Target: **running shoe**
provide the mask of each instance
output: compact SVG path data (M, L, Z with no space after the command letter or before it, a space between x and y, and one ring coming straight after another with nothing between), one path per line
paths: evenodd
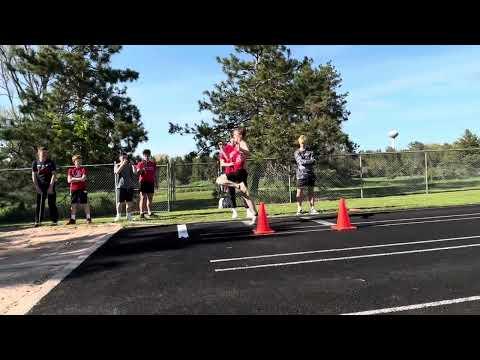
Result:
M305 214L306 213L302 210L304 209L298 209L296 214L297 216Z
M87 218L86 221L88 224L91 224L92 222L91 218Z
M76 224L76 220L71 218L70 218L68 222L67 221L66 225L71 225Z
M117 222L121 220L121 216L119 215L117 215L114 220L114 222Z
M142 220L146 219L145 214L143 213L140 214L140 219L144 219Z
M314 208L312 208L309 213L311 215L316 215L320 213Z

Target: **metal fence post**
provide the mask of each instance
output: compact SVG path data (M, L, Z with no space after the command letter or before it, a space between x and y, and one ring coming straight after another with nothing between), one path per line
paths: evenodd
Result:
M288 169L288 184L289 198L289 202L292 203L292 198L291 181L291 164L289 164Z
M114 182L115 200L115 213L116 211L117 205L119 201L119 195L117 187L118 179L118 174L115 173L115 160L113 163L114 178Z
M360 194L362 199L364 198L363 189L363 170L362 159L362 155L359 155L359 159L360 173Z
M167 189L167 211L170 212L171 210L170 202L171 198L171 190L170 171L170 159L167 159L166 170Z
M429 190L428 175L428 152L425 151L424 153L425 159L425 186L426 194L429 194Z

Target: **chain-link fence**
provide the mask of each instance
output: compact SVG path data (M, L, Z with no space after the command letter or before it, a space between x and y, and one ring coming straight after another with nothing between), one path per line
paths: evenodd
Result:
M36 192L33 185L31 168L24 168L20 169L0 169L0 222L10 222L30 220L34 221ZM115 215L117 194L113 163L107 164L81 165L87 169L87 191L92 214L96 217ZM168 165L157 165L157 171L158 187L155 191L152 206L152 211L170 211L171 191L168 178ZM71 203L69 185L67 181L67 174L69 166L57 166L57 181L55 186L56 190L57 206L60 218L65 218L69 216ZM134 192L134 211L138 211L139 189L138 181L136 181ZM49 210L47 204L45 210L45 218L49 219ZM80 210L80 215L84 212Z
M343 154L323 159L314 166L316 177L315 196L317 200L331 200L341 198L360 198L480 189L480 149L379 153ZM224 195L223 190L215 184L216 177L221 173L218 162L213 160L204 162L182 163L171 162L157 166L158 187L155 191L152 210L157 212L213 208L218 206L218 199ZM288 203L296 201L296 192L295 163L282 163L274 159L265 159L260 161L247 161L248 187L256 202L275 203ZM0 169L0 221L7 222L34 219L35 195L30 168L23 169ZM96 217L114 215L116 202L115 179L113 172L113 163L112 164L84 165L88 170L87 186L92 212ZM68 167L62 166L58 168L57 201L60 216L66 218L70 211L70 199L68 185L66 179ZM138 182L135 191L134 210L138 210ZM241 199L237 199L238 206L242 205Z

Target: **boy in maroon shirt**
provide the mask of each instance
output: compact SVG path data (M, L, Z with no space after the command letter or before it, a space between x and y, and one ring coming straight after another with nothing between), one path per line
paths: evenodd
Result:
M154 189L159 186L157 185L156 172L156 165L155 161L151 158L151 154L150 150L146 149L143 152L144 159L136 165L136 171L139 175L140 193L140 202L139 206L140 212L140 218L145 220L144 208L146 207L149 217L154 216L151 210L151 205L153 201Z
M76 216L77 208L78 204L84 205L83 206L86 217L87 223L91 224L90 208L88 202L88 198L87 194L86 187L87 170L81 166L81 157L78 155L76 155L71 158L75 166L68 169L67 181L70 185L71 203L71 216L69 221L66 225L71 225L76 223Z

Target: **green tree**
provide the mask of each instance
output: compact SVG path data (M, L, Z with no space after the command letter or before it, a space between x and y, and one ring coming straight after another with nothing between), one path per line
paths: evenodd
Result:
M9 126L1 126L0 139L6 146L8 157L17 161L17 166L26 165L31 161L36 146L48 144L52 156L60 163L69 163L72 153L80 153L86 162L111 162L121 150L133 152L140 142L147 140L147 135L140 118L140 112L126 94L126 87L121 84L138 79L138 73L129 69L115 69L111 67L111 57L121 51L121 46L99 45L69 45L65 46L39 46L35 47L1 46L0 57L3 65L4 83L9 84L9 90L14 89L18 100L17 108L13 107L15 114L9 121Z
M225 140L236 126L244 126L247 130L248 141L254 158L274 157L284 161L291 161L296 146L295 141L300 134L308 134L312 140L311 146L319 154L325 155L335 151L351 151L356 147L341 130L341 124L348 119L349 113L346 109L346 94L339 94L338 90L341 85L340 75L330 63L317 67L313 67L313 60L308 58L298 60L291 57L290 50L283 46L235 46L235 53L225 58L216 58L227 78L214 86L213 90L204 92L206 99L199 101L199 111L209 111L212 115L211 122L202 121L194 126L174 124L170 123L170 133L193 134L199 150L209 154L216 146L219 140Z
M466 149L467 148L480 148L480 138L469 130L470 129L466 129L462 137L461 137L453 144L457 147Z

